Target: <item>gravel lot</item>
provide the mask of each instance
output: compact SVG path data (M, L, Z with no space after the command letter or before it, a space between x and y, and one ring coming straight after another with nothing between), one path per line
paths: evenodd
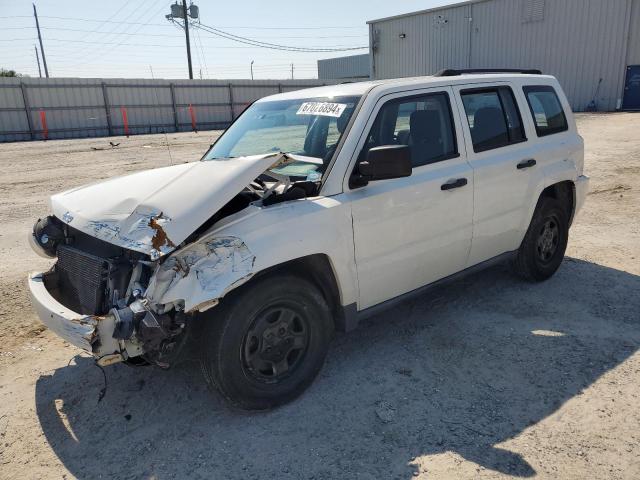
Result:
M100 478L317 479L500 478L504 477L640 479L640 133L639 114L578 115L579 129L587 144L586 173L592 177L591 193L571 232L567 259L556 276L543 284L528 284L514 278L505 267L497 267L449 285L367 321L355 333L336 336L326 367L308 392L292 404L262 415L233 412L206 390L193 361L170 371L116 365L101 371L92 360L39 326L27 299L26 272L46 268L49 262L32 254L25 239L35 219L47 214L47 197L56 191L136 170L198 159L216 134L211 132L119 138L0 144L0 442L0 478Z

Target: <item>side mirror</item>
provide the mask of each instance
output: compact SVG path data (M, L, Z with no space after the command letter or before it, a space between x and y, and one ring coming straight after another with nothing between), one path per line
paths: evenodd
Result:
M363 181L372 181L406 177L410 176L412 172L411 153L410 147L406 145L387 145L371 148L368 152L366 159L358 164L358 169Z

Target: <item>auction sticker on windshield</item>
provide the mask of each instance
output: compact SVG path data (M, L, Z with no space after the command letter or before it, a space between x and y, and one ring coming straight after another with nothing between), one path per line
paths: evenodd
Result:
M296 114L299 115L313 115L335 117L340 117L346 108L347 104L324 102L306 102L301 105Z

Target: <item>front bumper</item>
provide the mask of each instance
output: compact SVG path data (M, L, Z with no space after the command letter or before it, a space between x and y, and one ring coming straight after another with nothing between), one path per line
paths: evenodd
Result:
M580 175L577 179L575 183L575 203L574 219L584 204L587 194L589 186L590 180L588 176L584 175Z
M118 340L112 337L116 320L112 314L100 316L85 315L72 311L57 301L46 288L43 273L34 273L29 276L28 282L32 304L37 312L41 322L49 329L71 344L95 356L102 365L113 363L124 360L123 349Z
M71 344L88 352L93 353L92 345L96 342L98 318L77 313L60 304L49 292L45 286L42 272L29 275L28 282L32 303L37 312L41 322L49 329Z

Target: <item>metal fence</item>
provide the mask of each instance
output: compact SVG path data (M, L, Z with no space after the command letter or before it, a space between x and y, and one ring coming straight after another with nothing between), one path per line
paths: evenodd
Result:
M252 102L267 95L334 83L330 80L231 80L155 80L58 78L51 79L29 78L0 78L0 142L92 137L219 129L225 128Z

